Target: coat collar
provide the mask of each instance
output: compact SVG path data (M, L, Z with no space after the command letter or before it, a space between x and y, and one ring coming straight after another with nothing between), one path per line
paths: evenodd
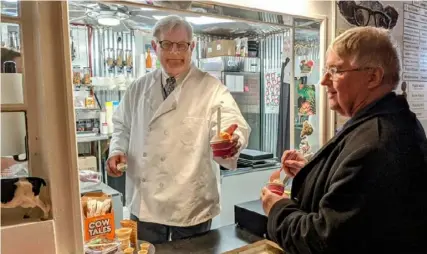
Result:
M162 70L158 69L153 72L150 80L147 88L144 93L144 96L149 103L151 109L155 112L151 120L149 126L160 117L171 111L175 110L178 106L180 95L185 86L185 82L191 78L191 76L197 72L197 68L193 65L192 65L189 71L181 77L181 85L178 85L172 93L165 99L163 97L161 85L162 74Z
M307 175L310 171L312 169L312 165L316 164L319 158L323 156L332 152L332 149L336 148L339 142L353 130L360 125L365 122L375 117L387 115L395 114L402 111L409 111L409 106L406 100L403 96L398 96L393 92L386 95L380 99L372 103L357 113L344 125L343 129L321 148L313 157L303 169L295 176L295 180L292 189L292 193L297 193Z
M183 83L186 78L194 66L192 63L189 68L186 72L179 75L175 77L176 79L176 85L179 86ZM170 77L162 67L161 76L161 81L163 86L165 86L167 82L167 79Z

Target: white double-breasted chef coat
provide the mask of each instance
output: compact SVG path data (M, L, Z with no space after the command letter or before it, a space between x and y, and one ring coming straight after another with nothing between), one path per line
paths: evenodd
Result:
M190 226L200 224L218 215L220 211L219 192L219 170L218 163L229 169L236 168L238 158L226 159L215 159L217 163L213 161L212 153L209 143L216 133L216 112L218 107L222 108L221 125L224 129L235 123L239 125L235 133L240 136L241 149L246 147L250 132L250 128L227 88L216 78L192 66L187 74L181 79L173 92L164 100L161 80L165 74L159 69L135 81L128 89L113 116L114 131L110 145L110 156L120 153L126 154L128 166L126 174L126 204L132 213L142 221L174 226Z

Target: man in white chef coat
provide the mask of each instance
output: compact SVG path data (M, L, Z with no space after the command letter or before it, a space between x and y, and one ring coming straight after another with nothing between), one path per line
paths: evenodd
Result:
M238 153L247 146L250 129L229 91L219 80L207 73L203 72L191 63L191 57L194 46L192 28L190 24L179 16L168 16L159 21L153 29L152 47L160 60L162 68L148 74L135 81L128 89L113 117L114 131L111 142L108 163L108 173L113 176L122 175L117 169L117 163L127 163L126 180L126 202L130 209L132 219L138 221L138 235L139 239L155 243L184 238L205 232L210 229L212 219L220 213L219 190L219 164L229 169L236 169ZM233 136L234 151L231 157L224 158L213 157L209 142L215 138L217 122L216 111L221 106L221 125L224 129L233 124L239 125Z

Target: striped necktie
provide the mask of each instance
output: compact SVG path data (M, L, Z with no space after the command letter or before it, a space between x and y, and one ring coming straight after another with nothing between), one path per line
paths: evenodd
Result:
M169 77L171 78L166 79L166 85L164 87L165 94L165 98L166 98L172 93L175 88L176 84L176 79L173 77Z

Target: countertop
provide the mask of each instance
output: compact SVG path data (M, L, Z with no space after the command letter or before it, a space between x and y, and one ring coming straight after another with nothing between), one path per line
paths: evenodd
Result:
M238 248L264 239L254 235L238 227L234 225L225 226L214 230L212 230L205 234L188 239L186 239L155 245L156 250L155 254L178 254L182 253L189 254L218 254Z
M281 165L282 164L278 163L277 164L273 166L269 166L261 168L254 168L250 167L246 168L239 168L235 170L219 170L221 171L220 173L221 177L233 176L236 175L250 173L254 172L270 170L275 169L280 169Z
M81 182L80 180L80 191L82 195L89 192L102 192L108 195L115 196L121 196L122 194L116 190L105 184L101 182L97 184L85 182Z
M78 143L94 142L97 141L108 140L110 137L110 135L98 134L96 135L77 135L77 137L76 138Z

